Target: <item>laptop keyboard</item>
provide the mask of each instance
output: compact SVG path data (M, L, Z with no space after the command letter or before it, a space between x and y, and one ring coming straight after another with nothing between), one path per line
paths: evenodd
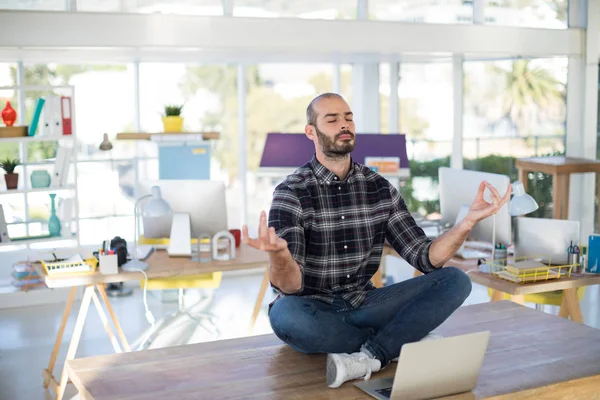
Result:
M391 388L383 388L381 389L377 389L374 391L386 398L391 398Z

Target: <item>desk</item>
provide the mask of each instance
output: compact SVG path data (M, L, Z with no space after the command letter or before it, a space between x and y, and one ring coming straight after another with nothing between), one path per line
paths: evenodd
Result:
M371 399L368 395L356 388L350 381L335 389L328 389L325 379L326 355L305 355L294 351L272 334L230 340L71 360L67 362L68 371L82 399L122 400L175 398L180 399L212 398L225 399ZM491 338L474 395L479 399L492 397L496 400L522 399L590 398L597 393L600 383L600 334L598 330L506 301L461 307L437 330L445 337L487 330L491 331ZM373 375L372 379L393 376L397 363L391 363L387 368Z
M522 158L516 160L516 167L518 171L519 180L523 183L525 190L527 190L527 176L528 172L541 172L552 175L553 179L553 218L558 219L568 219L568 207L569 199L570 173L582 173L595 172L600 183L600 161L587 159L558 156L553 157L544 157ZM598 187L600 197L600 184ZM600 219L599 221L599 231L600 229Z
M490 274L484 273L478 271L477 260L473 259L466 260L458 257L452 257L444 266L455 266L466 272L470 271L469 276L472 281L492 289L492 302L498 301L502 299L504 293L511 295L511 301L524 305L524 297L526 294L543 293L559 290L563 290L564 294L564 298L559 311L559 316L566 318L570 318L577 322L584 323L579 302L577 296L577 288L587 286L600 284L600 274L593 274L573 275L570 277L532 283L522 284L512 282L498 278ZM400 257L391 246L385 246L383 254ZM415 270L414 276L421 275L420 271Z
M131 352L130 347L107 297L104 287L106 283L113 283L134 280L141 280L145 277L139 272L122 272L118 274L103 275L98 272L86 275L70 275L49 276L40 265L36 265L37 271L49 288L72 287L66 305L47 369L43 369L44 387L50 387L55 391L57 400L62 399L69 379L65 366L61 376L60 383L54 378L53 371L67 322L70 315L76 292L78 286L86 286L67 353L66 361L74 359L90 304L93 301L116 353L124 351ZM267 253L252 248L243 244L236 251L236 259L227 261L213 261L205 263L197 263L188 258L175 258L169 257L166 251L157 250L146 260L150 267L146 272L149 278L158 278L195 275L206 273L237 270L242 270L268 266L269 260ZM254 327L269 281L268 268L266 268L250 323L250 329ZM97 294L96 289L100 295L113 323L119 339L114 334Z

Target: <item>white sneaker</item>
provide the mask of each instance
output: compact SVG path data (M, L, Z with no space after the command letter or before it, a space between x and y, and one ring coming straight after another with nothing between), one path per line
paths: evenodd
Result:
M370 377L372 372L376 372L380 370L381 362L375 358L371 358L366 354L362 352L349 354L345 353L329 354L327 358L326 373L327 385L331 388L337 388L347 381L363 377L367 381Z
M433 332L432 332L420 340L421 341L434 340L443 338L443 336L437 333ZM399 358L400 357L395 357L397 358L392 359L392 362L398 362Z

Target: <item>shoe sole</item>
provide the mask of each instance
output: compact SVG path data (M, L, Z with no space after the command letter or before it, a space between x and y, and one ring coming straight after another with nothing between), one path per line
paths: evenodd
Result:
M335 354L328 354L327 358L326 369L326 379L328 387L332 388L336 388L340 386L344 382L340 378L344 376L344 371L340 371L338 368L338 364L336 364L336 361L339 361L339 357Z

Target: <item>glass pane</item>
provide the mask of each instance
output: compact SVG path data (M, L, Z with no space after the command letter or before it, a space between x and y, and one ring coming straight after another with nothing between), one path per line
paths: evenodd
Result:
M436 0L429 1L417 0L369 0L369 13L370 19L423 23L445 23L449 24L466 23L472 23L473 10L472 7L472 1L456 0L446 0L442 1Z
M134 198L135 174L132 162L93 162L78 163L78 179L79 213L80 218L97 217L112 215L133 215Z
M135 155L135 143L127 141L116 142L114 138L117 132L133 131L134 105L134 96L133 89L134 81L131 65L119 64L38 64L25 66L25 81L27 85L49 86L49 90L43 91L27 91L27 121L31 120L38 98L50 94L72 96L74 100L72 106L74 114L73 126L77 139L78 159L94 159L129 158ZM99 150L99 146L102 141L104 132L108 134L113 146L112 152L105 152ZM72 85L75 90L63 89L57 89L51 90L50 85Z
M121 12L144 13L177 14L175 15L211 15L218 16L223 15L222 0L172 0L168 1L156 0L140 0L134 1L112 0L105 0L101 1L95 0L77 0L77 6L79 11L96 12Z
M554 59L513 60L486 62L465 62L464 139L463 152L465 168L508 175L513 180L518 179L515 164L517 158L558 154L564 154L565 148L567 58L552 58ZM543 174L530 174L529 191L538 201L541 208L529 216L550 217L552 193L551 177Z
M484 5L484 13L485 23L490 24L509 26L515 26L558 29L566 29L568 26L568 0L485 0Z
M25 212L24 194L6 194L5 192L0 195L0 203L2 206L5 219L7 224L11 224L26 221Z
M67 2L68 1L62 0L0 0L0 9L28 10L42 10L65 11Z
M309 0L297 1L275 0L235 0L234 3L233 15L241 17L263 17L267 18L286 17L294 17L312 19L356 19L357 9L357 0Z
M452 67L450 63L412 64L402 63L400 67L399 106L400 132L406 134L407 140L407 152L410 160L411 172L411 178L404 182L401 192L410 211L425 215L431 215L439 211L438 167L443 166L449 166L452 149L452 138L453 112Z
M124 237L127 242L133 242L134 219L133 215L126 217L113 217L93 219L83 219L79 221L80 227L80 234L79 238L82 245L94 245L99 247L103 240L114 238L116 236Z
M247 99L247 137L248 171L247 175L248 195L248 224L252 227L257 227L261 210L267 211L270 207L274 188L285 176L276 179L262 175L258 169L264 146L267 132L294 133L303 133L306 122L306 108L310 101L319 93L331 91L333 86L332 64L262 64L250 67L257 77L256 81L249 85ZM236 134L235 126L231 126L231 132L232 136Z

